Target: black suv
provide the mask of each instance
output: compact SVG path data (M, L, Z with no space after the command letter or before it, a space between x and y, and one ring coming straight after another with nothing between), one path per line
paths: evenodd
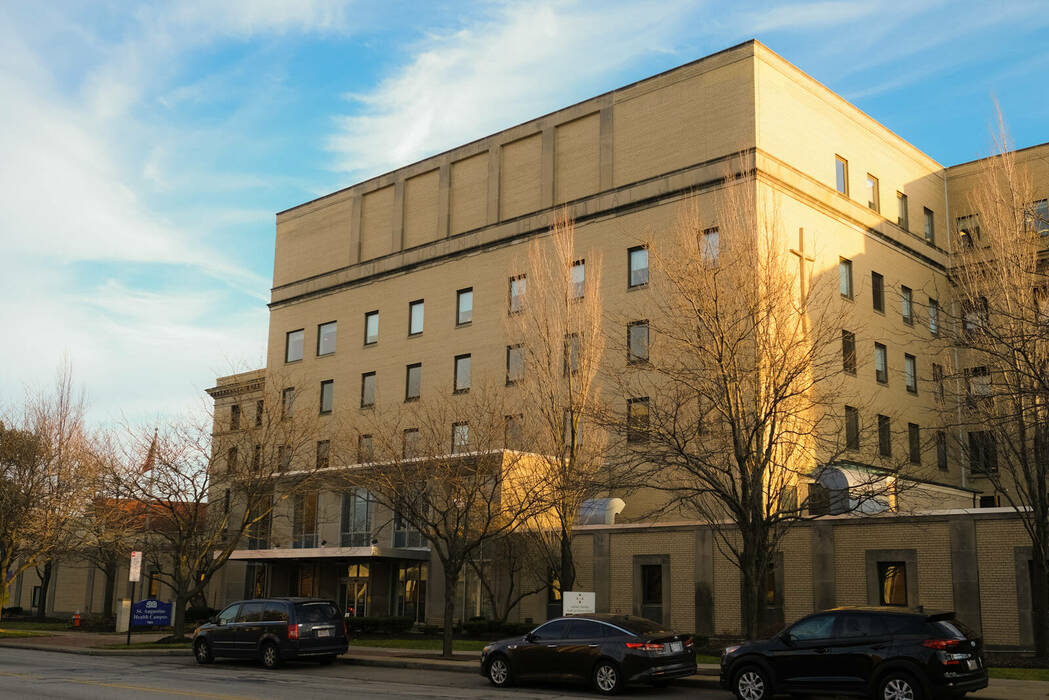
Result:
M197 663L208 664L217 656L259 658L266 668L275 668L284 660L305 657L317 658L322 663L331 663L337 656L346 652L348 647L345 623L337 605L333 601L304 598L273 598L238 601L229 605L207 623L197 628L193 635L193 649Z
M954 612L932 613L918 609L872 607L868 608L837 608L807 616L769 640L749 642L725 648L721 660L721 684L741 700L770 700L775 693L839 694L873 697L877 700L920 700L924 698L957 697L988 686L982 653L982 640L954 618Z

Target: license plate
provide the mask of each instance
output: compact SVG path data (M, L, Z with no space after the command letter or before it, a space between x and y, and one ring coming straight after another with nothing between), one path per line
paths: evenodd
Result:
M979 659L977 658L975 659L969 659L967 662L968 668L970 671L979 669Z
M332 637L332 629L317 629L317 637Z
M684 647L683 642L679 641L676 641L669 643L668 648L669 653L679 653L683 652Z

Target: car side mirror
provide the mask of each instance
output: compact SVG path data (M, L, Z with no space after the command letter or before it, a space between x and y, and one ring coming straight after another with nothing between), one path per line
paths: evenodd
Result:
M219 619L217 615L213 616L209 619L209 623L214 624L219 624Z
M529 643L531 643L535 641L536 637L535 633L529 632L524 636L524 640Z
M794 641L789 632L784 632L780 635L780 639L788 646L794 646Z

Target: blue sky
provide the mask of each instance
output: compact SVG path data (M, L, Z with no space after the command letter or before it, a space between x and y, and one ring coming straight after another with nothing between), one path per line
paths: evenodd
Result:
M1047 10L1044 1L974 2L680 2L341 2L334 0L196 0L141 4L119 1L27 3L0 2L0 155L0 254L2 258L0 407L17 405L26 386L45 384L67 356L99 422L141 422L200 407L202 392L217 376L262 365L276 212L371 176L754 37L946 165L988 155L994 99L999 100L1017 147L1049 141Z

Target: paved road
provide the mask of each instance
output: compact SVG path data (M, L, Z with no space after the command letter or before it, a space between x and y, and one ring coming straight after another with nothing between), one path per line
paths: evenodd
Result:
M454 672L392 669L336 664L325 668L314 664L288 664L275 671L266 671L252 662L221 661L203 668L189 657L103 657L0 648L0 699L51 698L75 699L94 698L121 699L204 698L227 700L253 698L291 698L305 700L348 697L402 700L425 698L471 699L496 697L511 700L600 697L582 687L565 689L553 686L532 686L496 691L481 676ZM720 691L681 687L661 689L642 687L626 692L625 698L669 700L728 700L730 694Z

